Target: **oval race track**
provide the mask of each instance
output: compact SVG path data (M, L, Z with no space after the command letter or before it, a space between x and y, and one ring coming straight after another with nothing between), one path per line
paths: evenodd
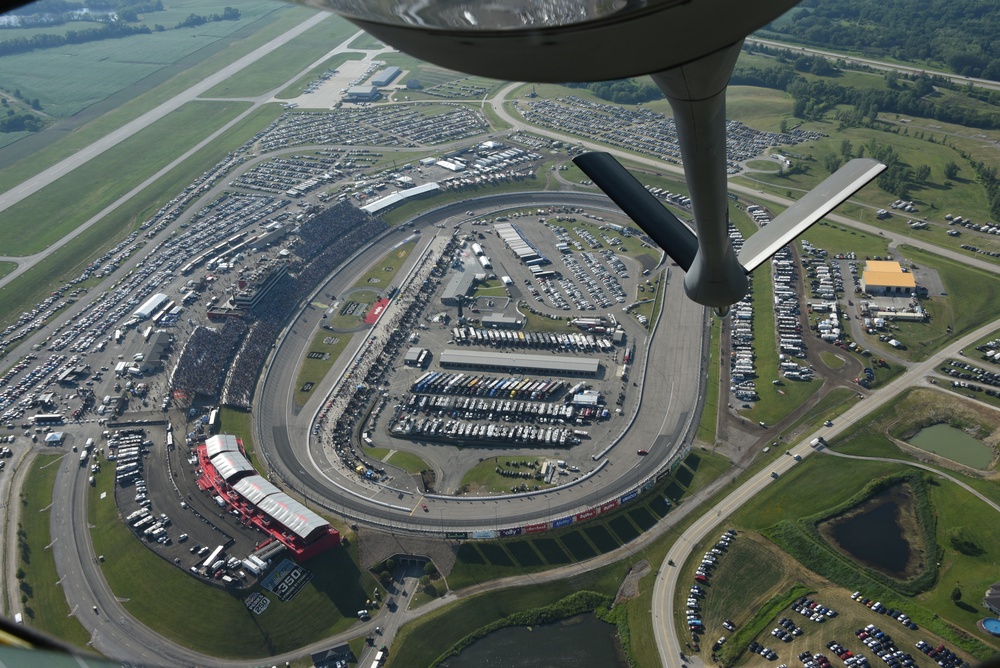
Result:
M254 434L272 469L286 486L305 497L307 504L316 504L347 518L396 530L439 533L519 527L577 514L628 493L663 469L677 450L692 440L704 390L705 364L705 309L685 299L678 275L670 275L659 325L651 337L645 372L641 374L639 408L631 425L598 473L574 485L528 495L513 495L494 501L473 497L423 497L404 494L380 501L373 500L371 489L350 490L355 484L328 465L321 472L312 464L307 448L312 447L312 459L326 464L327 458L310 439L312 413L298 413L293 402L295 376L302 354L320 321L322 310L306 307L285 331L260 381ZM425 213L413 219L418 229L429 227L456 216L464 219L469 208L482 212L521 206L576 206L613 211L619 210L602 194L531 192L491 196L454 203ZM340 295L366 267L397 245L400 237L395 229L378 239L339 270L321 290ZM411 514L423 499L430 507L430 512ZM636 449L649 449L649 457L635 458Z

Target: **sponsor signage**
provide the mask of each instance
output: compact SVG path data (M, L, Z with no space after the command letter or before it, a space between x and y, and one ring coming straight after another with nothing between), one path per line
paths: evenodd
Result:
M620 503L624 504L638 497L639 491L638 489L629 492L625 494L620 497Z
M596 516L598 511L592 508L577 514L575 516L576 521L583 521L587 520Z
M471 537L475 539L491 539L496 538L497 534L496 530L480 530L471 532Z
M508 528L500 530L500 536L505 537L509 537L521 535L522 531L521 527L515 527L513 528Z
M445 533L446 539L459 540L464 540L468 538L468 533L463 531L451 531Z
M527 534L531 534L543 532L548 529L548 525L545 523L541 523L537 524L534 524L524 527L524 532Z
M618 507L619 503L619 499L615 499L605 503L600 506L599 512L603 514L612 510Z
M553 529L562 527L567 526L573 523L574 519L571 515L570 517L561 518L553 521L552 524Z

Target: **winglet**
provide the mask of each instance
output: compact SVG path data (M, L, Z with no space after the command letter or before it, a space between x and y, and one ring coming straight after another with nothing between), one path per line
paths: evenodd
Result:
M781 248L798 236L886 169L886 165L872 159L859 159L847 163L745 241L739 255L739 262L748 273L764 263Z

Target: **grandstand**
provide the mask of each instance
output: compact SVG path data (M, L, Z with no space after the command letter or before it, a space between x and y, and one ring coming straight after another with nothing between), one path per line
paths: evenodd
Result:
M219 497L231 509L237 511L245 524L252 525L281 543L301 561L340 544L339 533L322 518L257 474L245 456L241 440L232 435L221 434L208 438L204 445L197 446L197 454L202 473L197 482L201 489Z

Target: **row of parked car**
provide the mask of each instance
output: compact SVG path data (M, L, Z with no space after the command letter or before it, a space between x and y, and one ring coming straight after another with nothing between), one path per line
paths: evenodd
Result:
M854 668L864 668L869 665L867 658L862 654L855 654L851 651L834 640L830 640L826 645L828 649L840 658L844 662L846 666Z
M854 592L851 597L853 599L877 613L885 615L900 622L904 626L912 630L917 630L917 625L904 613L900 610L884 606L880 601L872 601L872 599L865 597L859 592Z
M779 621L777 626L771 631L771 635L785 642L790 642L796 637L800 636L803 632L801 627L796 626L794 622L786 617L782 617Z
M913 668L916 664L911 655L900 650L894 643L890 635L885 633L873 624L869 624L866 628L856 630L857 637L879 658L890 668Z
M936 647L925 641L921 640L916 643L916 647L931 658L936 661L941 668L968 668L968 664L961 659L952 651L946 648L943 643Z
M699 599L703 597L705 593L701 585L708 582L711 570L718 563L718 559L729 545L736 533L735 529L728 529L720 538L713 548L705 553L695 575L696 582L691 588L687 603L686 618L688 628L692 635L692 642L698 643L698 634L705 630L701 617ZM736 628L727 619L723 626L729 630Z
M836 617L838 613L831 608L824 606L813 600L803 596L790 606L792 610L815 622L820 623L824 622L828 618Z

